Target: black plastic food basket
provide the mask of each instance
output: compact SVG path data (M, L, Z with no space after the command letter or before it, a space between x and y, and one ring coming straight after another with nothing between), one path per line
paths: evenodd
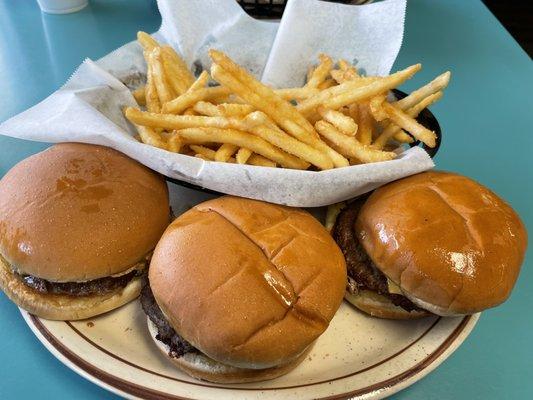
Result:
M436 135L436 145L433 149L418 141L416 141L410 144L410 147L422 146L432 158L436 155L440 147L442 135L440 126L437 120L431 111L426 108L419 115L416 119L421 124L430 130L434 131ZM168 177L166 179L171 182L185 187L213 194L222 194L219 192L205 188L183 181ZM407 94L397 89L393 89L394 96L398 99L404 98Z
M285 8L287 1L285 0L236 0L250 16L261 19L277 19L281 17ZM371 2L373 0L323 0L326 1L348 4L363 4Z

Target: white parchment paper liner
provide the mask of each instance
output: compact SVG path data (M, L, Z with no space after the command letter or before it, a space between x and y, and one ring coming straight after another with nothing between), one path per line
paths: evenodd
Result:
M122 81L140 81L146 69L141 50L136 42L131 42L95 62L87 59L62 88L35 106L0 125L0 134L26 139L50 142L78 141L111 146L167 176L220 192L294 206L310 207L326 205L353 197L371 190L385 183L432 168L434 164L424 150L417 147L404 152L396 160L318 172L259 167L211 162L166 151L142 144L134 139L135 130L124 118L121 111L124 106L137 106L130 92ZM159 0L158 4L163 18L162 26L155 35L160 41L170 44L180 52L194 71L209 67L208 48L221 49L264 81L279 87L302 84L308 66L321 51L335 58L347 58L369 73L381 75L389 72L401 46L406 0L391 0L364 6L349 6L310 0L290 0L281 22L257 21L245 14L234 0Z

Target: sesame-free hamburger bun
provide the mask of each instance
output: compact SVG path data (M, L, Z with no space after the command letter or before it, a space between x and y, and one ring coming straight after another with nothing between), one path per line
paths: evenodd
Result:
M226 196L200 204L179 217L168 227L157 246L150 264L149 283L156 301L168 323L176 333L211 361L206 371L206 363L197 363L198 359L186 354L174 362L190 375L215 382L246 382L273 378L287 372L295 366L311 343L323 333L342 301L346 284L345 262L339 249L323 226L306 211L248 199Z
M346 298L356 306L373 315L389 318L409 318L427 315L427 312L444 316L472 314L498 305L508 298L519 274L527 245L527 233L518 215L508 204L487 188L469 178L454 173L431 171L395 181L376 190L360 205L353 218L351 226L341 223L354 208L339 216L334 234L348 258L346 229L351 229L359 250L358 258L371 268L372 280L361 274L352 274L354 290ZM417 309L402 309L402 305L414 304ZM358 267L354 261L351 266ZM386 289L382 290L383 281Z
M138 296L140 288L140 276L145 272L150 255L169 221L168 189L161 176L119 152L107 147L76 143L64 143L53 146L18 163L0 181L0 286L7 296L20 306L41 317L52 319L77 319L86 318L115 308Z

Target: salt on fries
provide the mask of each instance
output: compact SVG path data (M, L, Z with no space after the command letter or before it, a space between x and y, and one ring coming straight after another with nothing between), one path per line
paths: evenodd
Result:
M210 72L204 71L195 79L183 60L170 46L162 45L147 33L139 32L137 38L143 49L147 67L147 83L132 92L140 108L127 107L124 111L126 117L137 129L139 138L143 143L169 151L197 157L203 160L271 167L324 170L356 164L389 161L398 155L389 150L416 139L433 148L436 143L435 133L418 123L416 118L422 110L439 100L450 79L450 73L446 72L402 99L390 102L387 96L390 90L400 85L421 69L419 63L385 77L362 76L353 65L344 60L335 61L321 53L318 65L309 69L304 87L274 89L263 84L222 52L212 49L209 54L213 62Z

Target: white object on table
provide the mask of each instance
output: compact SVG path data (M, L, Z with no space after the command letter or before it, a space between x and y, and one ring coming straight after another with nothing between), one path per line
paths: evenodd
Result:
M53 14L62 14L73 13L79 11L84 8L88 5L88 0L37 0L42 12Z

